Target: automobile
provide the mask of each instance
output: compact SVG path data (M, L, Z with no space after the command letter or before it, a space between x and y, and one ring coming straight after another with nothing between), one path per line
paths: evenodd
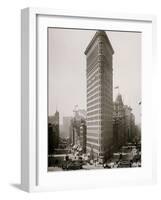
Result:
M120 158L120 153L113 153L112 157L103 164L103 167L106 168L116 168L119 162Z
M112 160L111 161L104 163L103 166L105 168L118 168L119 162L120 161L116 161Z
M132 162L129 160L121 160L118 165L118 168L128 168L132 166Z
M127 168L132 166L132 157L128 154L124 154L121 158L118 165L119 168Z
M137 162L141 161L141 155L140 154L136 154L133 158L133 162Z
M110 160L116 163L120 160L121 154L122 153L113 153L112 158L111 156Z
M76 160L72 161L64 162L62 166L62 169L67 170L73 170L82 169L82 162L78 161L79 160Z
M105 168L111 168L110 163L104 163L103 166Z

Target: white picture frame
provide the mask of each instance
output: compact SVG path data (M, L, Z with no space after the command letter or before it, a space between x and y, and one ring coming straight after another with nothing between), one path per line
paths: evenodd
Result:
M152 103L150 97L152 94L152 83L153 79L151 71L155 65L156 31L156 21L155 16L122 14L113 14L100 12L94 13L75 11L67 11L39 8L26 8L22 10L21 21L21 186L23 190L31 192L36 191L50 191L68 189L72 189L104 187L116 185L129 184L133 185L138 184L151 184L156 182L156 167L155 134L151 135L154 120L151 115L152 111ZM143 90L142 93L144 101L142 112L143 123L142 128L147 135L143 134L143 159L143 167L129 171L129 169L108 170L108 172L104 170L94 170L86 172L61 172L48 173L45 167L47 158L47 142L45 142L47 135L47 125L44 116L46 117L47 101L46 89L47 87L46 61L47 57L47 51L46 38L45 31L48 26L75 28L102 29L110 28L110 30L135 31L135 30L143 32L142 55L142 73L143 79L142 86ZM39 43L40 38L42 42Z

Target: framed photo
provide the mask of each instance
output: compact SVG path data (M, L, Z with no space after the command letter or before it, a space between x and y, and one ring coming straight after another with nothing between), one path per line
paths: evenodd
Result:
M21 76L22 85L21 90L22 95L21 104L22 115L21 130L22 134L21 145L21 181L22 189L30 192L35 191L49 191L69 189L105 187L113 185L132 184L151 184L156 182L155 147L155 135L153 127L152 106L151 96L152 96L153 81L152 71L155 66L155 16L120 15L120 14L76 12L34 8L22 9L21 26L22 35L21 40L22 48L21 63L22 67Z

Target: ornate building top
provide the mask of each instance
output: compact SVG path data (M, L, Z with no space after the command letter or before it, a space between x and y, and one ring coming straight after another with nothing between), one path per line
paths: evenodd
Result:
M88 52L93 45L97 39L97 38L101 36L102 37L104 38L109 45L110 49L113 55L114 53L114 51L111 44L109 39L106 33L104 32L106 31L98 30L95 34L94 36L87 47L84 53L85 53L86 56Z
M123 105L123 102L121 94L118 94L117 98L116 96L116 100L115 103L122 105Z

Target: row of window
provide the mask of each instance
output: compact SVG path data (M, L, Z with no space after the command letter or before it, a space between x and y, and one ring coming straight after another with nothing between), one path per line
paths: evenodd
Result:
M101 121L96 121L92 122L87 122L87 126L90 125L101 125Z
M99 127L87 127L87 131L90 130L88 131L93 130L98 130L96 131L100 130Z
M91 77L87 77L87 91L90 90L91 87L95 87L92 85L96 85L96 83L99 79L100 82L98 82L99 84L106 85L109 87L109 85L112 86L112 79L110 79L111 75L107 72L106 71L102 73L101 74L101 70L99 68Z
M90 62L96 57L97 57L98 53L98 46L97 44L90 54L88 54L87 59L87 64L88 66Z
M111 123L112 124L113 122L111 118L109 118L105 120L101 120L101 121L90 121L90 122L87 122L87 128L88 126L98 125L98 126L104 126L104 128L108 127L109 123ZM110 122L108 123L108 122Z
M96 109L101 108L101 104L96 104L98 105L95 105L91 107L87 108L87 111L90 111Z
M95 65L90 73L87 73L87 83L88 85L91 84L93 79L96 75L101 74L103 75L104 73L104 71L99 65L98 63L97 65Z
M90 97L94 94L100 92L100 95L105 97L105 96L111 99L112 99L112 93L111 95L112 92L112 88L110 91L111 91L110 93L109 91L109 86L111 89L111 85L107 86L109 85L105 86L107 85L98 85L98 87L97 87L93 90L89 92L87 92L87 97L89 101L89 97Z
M99 134L99 132L98 131L104 132L103 131L105 130L105 126L101 126L97 127L99 126L95 127L89 127L88 125L87 129L87 133L88 135L91 134ZM94 136L96 135L92 135L90 136ZM92 133L92 131L93 131L93 132ZM96 131L97 131L97 132L96 133Z
M95 77L96 76L100 73L100 69L97 67L95 71L89 76L88 74L87 77L87 85L89 85L90 83L90 86Z
M97 57L95 58L91 61L91 62L87 64L87 69L86 70L87 76L90 76L93 72L94 71L95 71L98 66L98 62L96 61L98 61Z
M90 76L91 78L93 74L94 76L94 72L97 70L98 73L106 74L105 73L108 75L112 72L108 67L107 69L107 65L108 64L104 63L99 64L101 63L95 63L92 65L91 63L91 68L92 68L90 72L88 72L88 67L87 70L87 76L89 81Z
M87 118L87 121L100 120L105 120L109 119L109 114L107 115L101 115L90 117ZM111 120L111 117L110 118Z
M100 65L99 62L100 61L101 61L101 65L103 68L103 65L106 65L104 69L108 70L108 74L110 69L111 70L110 68L107 68L107 66L112 66L108 64L110 64L106 57L107 56L102 55L98 55L98 56L94 58L89 62L87 60L87 76L90 76L96 68Z
M97 80L96 82L89 87L87 88L87 92L88 94L90 90L91 91L97 86L102 86L102 89L105 90L109 90L109 88L112 89L112 85L111 81L107 80L106 81L104 80Z
M91 143L90 142L97 144L99 143L98 139L90 138L87 137L87 142Z
M107 100L109 101L106 101L100 102L94 105L92 104L90 104L94 106L88 106L87 108L87 112L92 110L99 109L97 108L101 109L101 106L103 110L106 111L111 111L112 113L113 109L113 104L112 106L111 101Z
M109 100L108 99L111 100L110 103L112 101L112 97L106 92L106 93L99 91L99 92L95 94L88 98L87 97L87 102L91 102L90 101L97 98L98 96L99 98L97 99L102 99L100 98L105 99L105 102ZM107 97L107 100L106 98Z
M108 122L103 123L102 121L102 125L95 127L97 126L91 126L93 127L87 126L87 135L92 133L95 134L93 133L98 134L99 134L99 132L103 133L105 130L107 133L107 129L109 131L111 131L111 128L113 125L108 126L110 125L106 123ZM110 120L109 121L112 125L112 121Z
M99 103L101 103L105 105L108 103L111 104L112 98L113 97L109 97L108 93L107 96L106 94L107 98L102 98L100 95L99 98L95 99L97 98L93 98L94 100L93 101L89 101L89 99L87 99L87 107L91 107L89 106Z
M96 111L89 112L88 111L87 116L95 115L96 114L100 114L102 112L99 110L94 110Z
M96 111L88 112L87 115L87 120L89 116L90 117L94 115L94 116L97 115L101 115L105 116L110 114L110 112L107 112L107 115L105 111L104 113L105 110L101 111L102 110L94 110ZM111 113L113 113L111 109L110 108ZM108 109L109 111L109 108Z
M95 117L90 117L86 119L89 121L101 119L101 116L93 116Z
M114 119L117 117L114 118L113 115L113 109L112 111L111 107L107 107L109 108L103 108L101 112L101 110L94 110L98 112L95 114L92 113L91 115L91 111L88 115L87 113L87 121L90 117L103 116L105 120L106 118L107 120L108 115L109 116L113 117Z
M99 80L95 81L97 82L93 82L95 83L88 86L90 87L87 87L87 92L91 91L91 90L97 86L100 86L101 85L101 81Z
M101 79L101 74L97 72L97 74L96 74L91 78L87 81L87 88L91 87L93 84L96 84L94 83Z
M97 103L100 103L101 101L101 99L99 98L97 99L92 101L88 103L87 102L87 107L88 107Z
M86 74L88 78L89 77L92 76L94 72L98 69L98 64L96 58L91 64L87 66L86 70Z
M88 130L87 137L98 137L99 135L99 133L97 129L96 131L98 132L89 132ZM92 129L92 131L93 131L93 130Z
M101 86L96 87L94 90L93 90L88 93L87 92L87 97L89 97L98 92L99 91L101 91Z
M97 83L97 87L94 88L96 89L91 88L94 90L90 90L87 92L87 96L91 96L92 93L93 95L93 91L98 91L98 90L102 92L102 94L105 94L103 93L108 94L107 92L109 91L109 86L107 85L100 84L98 85Z
M87 97L87 102L90 102L92 100L98 98L96 97L100 97L101 92L98 92L98 93L88 98Z

